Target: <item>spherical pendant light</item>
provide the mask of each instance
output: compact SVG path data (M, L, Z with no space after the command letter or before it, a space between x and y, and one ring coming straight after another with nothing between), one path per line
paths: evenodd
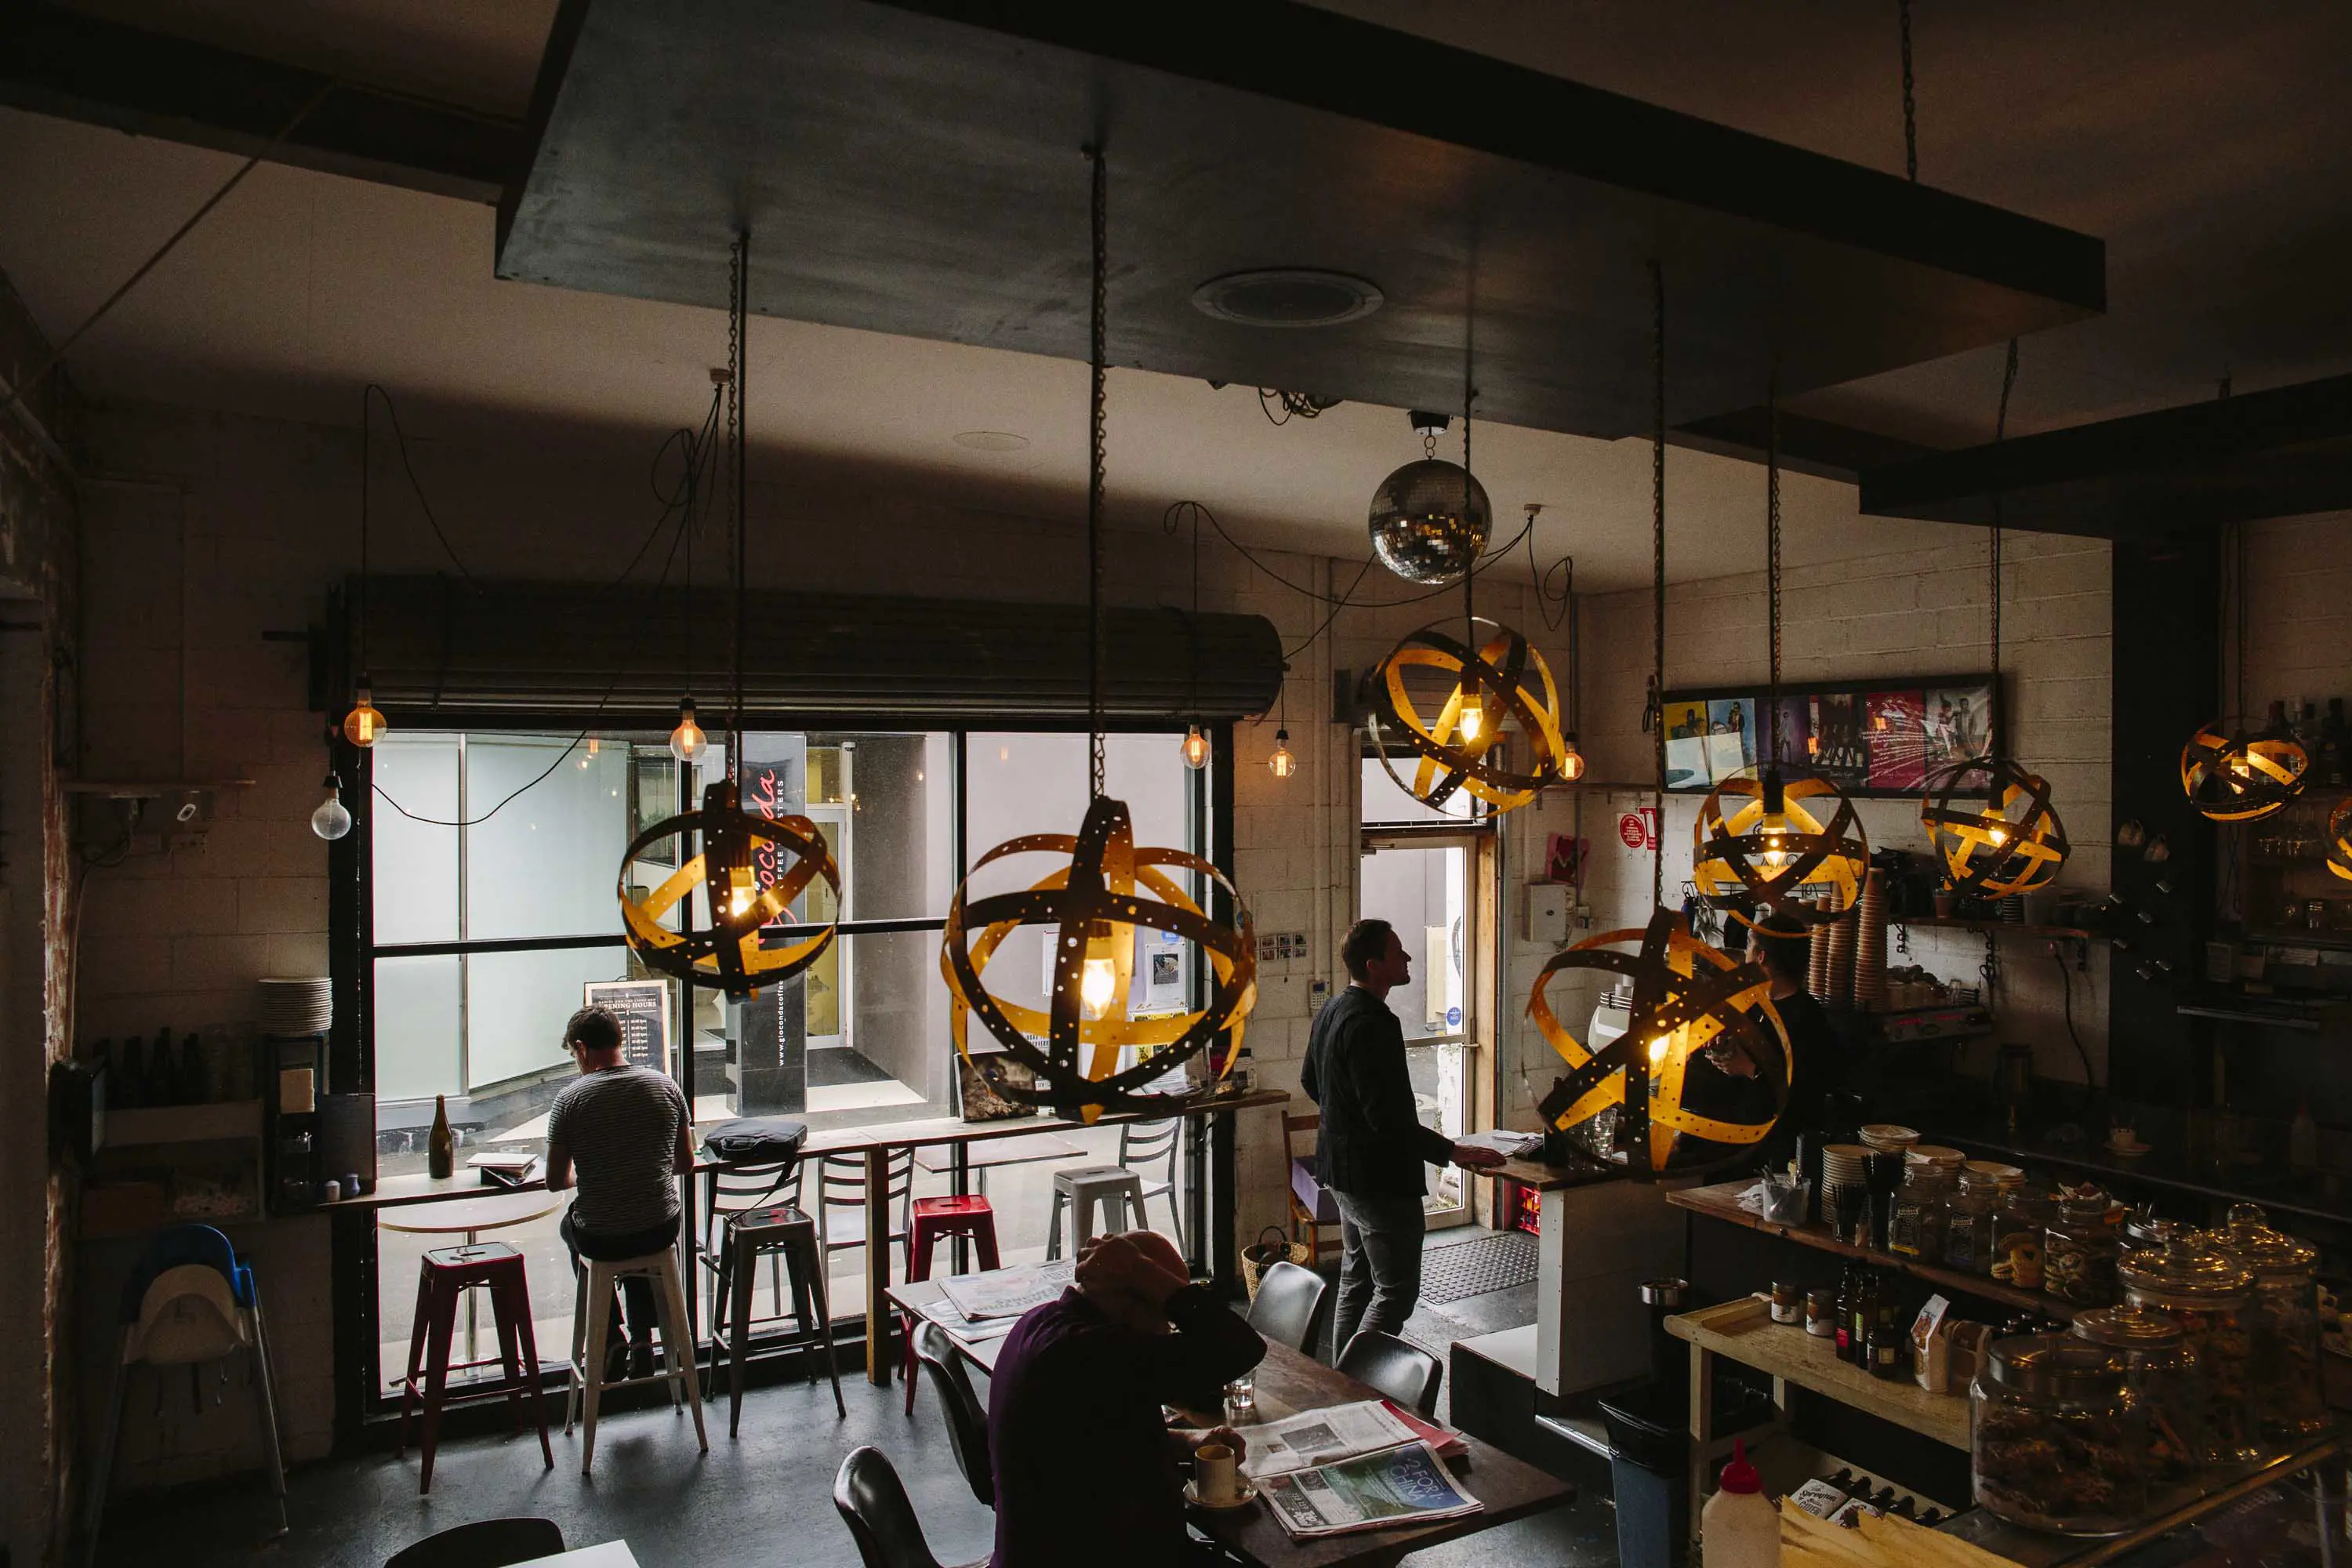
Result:
M1528 1005L1529 1016L1570 1068L1539 1104L1546 1122L1564 1131L1616 1107L1614 1149L1635 1177L1703 1170L1736 1159L1770 1132L1786 1100L1789 1047L1784 1026L1770 999L1770 981L1759 963L1739 962L1693 937L1681 914L1660 908L1643 931L1620 930L1596 935L1549 959L1536 979ZM1710 1047L1743 1048L1774 1086L1775 1114L1760 1123L1726 1122L1686 1110L1682 1100L1694 1056ZM1551 976L1573 969L1633 979L1627 1032L1596 1051L1589 1048L1559 1019L1546 995ZM1677 1133L1729 1148L1677 1147Z
M1287 779L1295 773L1297 763L1295 754L1287 748L1287 729L1278 729L1275 748L1268 759L1269 769L1276 779Z
M2310 760L2301 744L2278 726L2251 737L2240 732L2224 739L2219 723L2203 726L2184 747L2180 762L2181 784L2192 805L2204 816L2215 822L2247 822L2272 816L2300 795L2306 779Z
M1949 888L1963 896L1999 900L2053 884L2072 850L2045 780L2006 758L1979 757L1952 764L1936 775L1933 790L1922 804L1921 818Z
M645 964L656 972L740 997L802 973L816 961L835 937L833 921L770 948L762 940L762 927L793 921L790 908L813 881L821 879L831 890L830 908L840 908L841 880L825 840L814 823L802 816L767 817L742 811L734 782L723 779L705 789L701 808L654 825L636 836L624 855L618 889L627 944ZM668 858L678 868L641 900L634 895L628 876L648 849L674 839L681 840ZM698 880L706 889L711 928L670 930L662 923ZM699 835L700 852L688 857L683 847Z
M1759 768L1744 768L1719 782L1705 800L1695 824L1693 880L1700 895L1746 925L1756 924L1748 910L1761 906L1813 925L1837 920L1856 903L1868 869L1869 847L1852 803L1831 779L1801 765L1769 763Z
M1473 567L1491 534L1491 509L1482 485L1461 466L1431 457L1402 467L1384 479L1373 496L1368 522L1371 546L1384 566L1408 582L1435 586L1456 583Z
M1235 1055L1255 996L1253 923L1232 884L1211 862L1179 849L1135 847L1130 816L1124 803L1097 795L1076 835L1028 835L999 845L973 862L972 875L998 860L1029 853L1065 856L1067 862L1021 890L969 899L970 879L954 894L943 935L940 967L950 996L950 1032L957 1047L1005 1099L1091 1120L1104 1110L1166 1111L1188 1101L1186 1095L1140 1092L1143 1086L1189 1061L1230 1028L1234 1047L1218 1066L1220 1074ZM1143 1018L1129 1016L1138 928L1169 933L1204 955L1213 985L1202 1009ZM1048 1005L1042 1010L1005 1000L987 990L986 967L1012 933L1027 925L1049 930L1054 959ZM1171 870L1205 879L1222 891L1234 914L1230 921L1211 917L1192 900ZM1003 1050L974 1053L969 1024L974 1015ZM1005 1068L1008 1062L1028 1070L1034 1084L1018 1082ZM1135 1047L1139 1058L1122 1070L1118 1058L1124 1047Z
M2328 821L2326 844L2326 862L2329 870L2339 879L2352 882L2352 795L2348 795L2336 805Z
M1381 700L1370 722L1372 739L1391 777L1418 801L1439 809L1463 789L1496 814L1526 805L1543 788L1567 776L1568 746L1560 729L1559 692L1547 663L1520 633L1478 618L1470 624L1487 640L1475 650L1441 626L1424 627L1398 643L1380 666L1377 686ZM1525 768L1514 770L1502 763L1506 721L1516 721L1530 751ZM1424 717L1412 689L1415 686L1442 685L1448 692L1434 718ZM1391 738L1419 756L1411 783L1398 773L1387 752ZM1414 678L1416 670L1433 672L1435 679Z
M326 795L310 817L310 826L315 835L322 840L332 841L343 837L351 831L353 822L351 813L340 799L340 776L331 772L322 782Z
M389 726L383 713L373 706L371 683L367 677L362 676L356 688L354 702L345 718L342 728L346 738L352 746L362 749L373 748Z

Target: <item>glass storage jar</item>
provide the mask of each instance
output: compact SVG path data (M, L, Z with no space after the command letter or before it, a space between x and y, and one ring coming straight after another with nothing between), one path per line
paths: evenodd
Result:
M2230 1208L2228 1227L2216 1237L2222 1247L2253 1275L2253 1291L2247 1309L2251 1396L2263 1436L2291 1442L2324 1429L2328 1422L2321 1388L2316 1247L2269 1227L2260 1206L2242 1203Z
M2084 1310L2073 1320L2073 1335L2123 1353L2127 1364L2127 1385L2138 1405L2145 1444L2141 1456L2150 1507L2159 1509L2196 1488L2208 1456L2203 1425L2208 1399L2202 1371L2180 1324L2160 1311L2137 1305Z
M2055 1215L2045 1229L2043 1290L2050 1296L2080 1308L2115 1305L2119 1296L2116 1269L2119 1248L2118 1234L2109 1220L2109 1200L2105 1193L2095 1188L2061 1188Z
M2124 1253L2116 1270L2126 1301L2169 1321L2182 1331L2186 1347L2198 1362L2202 1401L2196 1438L2203 1460L2219 1463L2256 1458L2254 1412L2251 1403L2250 1340L2243 1315L2253 1284L2252 1275L2232 1257L2172 1221L2155 1221L2141 1229L2158 1244Z
M1993 1212L1998 1183L1989 1174L1963 1169L1956 1194L1949 1199L1946 1213L1943 1261L1947 1266L1970 1273L1989 1276L1993 1263Z
M2054 1209L2048 1193L2021 1181L2002 1183L1996 1204L1993 1230L1995 1257L1990 1277L2026 1290L2039 1290L2044 1282L2044 1236Z
M2128 1529L2147 1512L2145 1421L2129 1386L2127 1360L2121 1352L2069 1335L2017 1336L1993 1342L1971 1389L1971 1447L1972 1500L2001 1519L2027 1527L2074 1535L2111 1535Z
M1914 1158L1906 1165L1903 1184L1895 1196L1890 1229L1890 1251L1932 1263L1944 1260L1947 1210L1953 1185L1944 1167Z

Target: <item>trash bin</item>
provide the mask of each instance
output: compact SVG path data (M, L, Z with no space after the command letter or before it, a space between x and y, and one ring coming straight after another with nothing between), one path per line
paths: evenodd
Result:
M1621 1568L1685 1568L1689 1530L1687 1395L1684 1387L1650 1384L1597 1402L1608 1433Z

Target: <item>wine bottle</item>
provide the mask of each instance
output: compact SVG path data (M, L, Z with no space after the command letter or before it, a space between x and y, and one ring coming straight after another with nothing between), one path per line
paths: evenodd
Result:
M1843 1268L1835 1298L1834 1315L1835 1332L1834 1341L1836 1353L1841 1360L1852 1360L1850 1342L1853 1314L1853 1300L1855 1287L1853 1265L1849 1261Z
M428 1175L435 1180L449 1178L454 1173L455 1141L446 1114L446 1096L436 1094L436 1108L428 1140Z

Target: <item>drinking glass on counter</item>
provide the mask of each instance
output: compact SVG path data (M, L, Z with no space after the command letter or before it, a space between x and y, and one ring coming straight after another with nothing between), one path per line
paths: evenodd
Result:
M1763 1218L1770 1223L1797 1226L1807 1222L1811 1183L1803 1177L1786 1171L1768 1171L1764 1175Z

